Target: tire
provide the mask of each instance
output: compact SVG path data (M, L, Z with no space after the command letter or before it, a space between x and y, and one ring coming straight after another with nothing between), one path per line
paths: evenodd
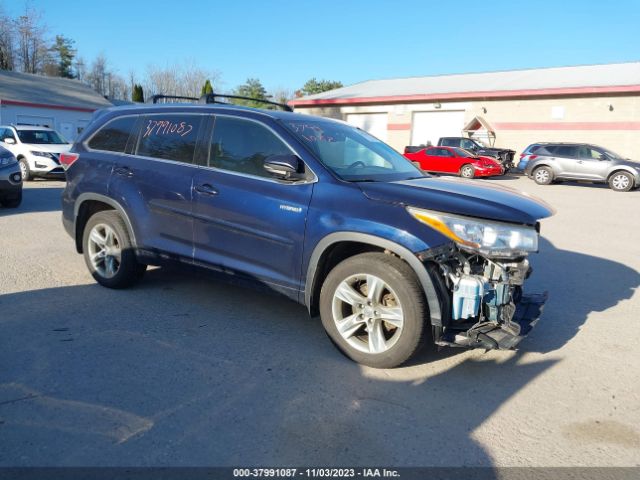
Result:
M90 272L96 281L106 287L116 289L126 288L137 282L142 276L146 269L146 265L138 263L132 245L128 231L124 222L117 212L109 210L99 212L90 217L84 229L82 242L85 262Z
M320 292L320 314L323 325L330 338L345 355L358 363L376 368L391 368L401 365L413 356L422 342L427 328L428 309L423 291L417 278L410 266L397 257L385 253L371 252L353 256L341 262L327 275Z
M540 185L550 185L553 181L553 172L549 167L543 166L535 169L532 175L535 182Z
M464 164L460 169L460 176L464 178L474 178L475 174L475 170L473 166L469 164Z
M634 187L634 179L632 175L627 172L620 171L612 174L609 179L608 183L611 189L618 192L626 192L630 190Z
M7 208L18 208L22 201L22 191L20 190L18 194L15 196L10 198L6 198L1 201L2 205Z
M19 164L23 181L24 182L32 180L33 176L32 176L28 162L28 161L23 157L19 159Z

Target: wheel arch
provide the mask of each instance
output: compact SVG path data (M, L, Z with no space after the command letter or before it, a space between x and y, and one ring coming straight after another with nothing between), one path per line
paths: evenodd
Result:
M83 253L82 242L83 233L87 222L91 216L100 211L111 210L116 210L125 223L133 246L137 246L134 229L128 215L122 206L116 201L104 195L93 193L84 193L80 195L75 203L74 212L74 224L76 249L78 253Z
M438 294L426 267L413 252L399 244L387 239L368 234L355 232L336 232L328 235L318 242L311 254L306 274L306 279L304 293L304 303L313 317L319 313L319 294L324 279L331 269L341 261L358 253L369 251L375 251L388 252L397 256L406 262L412 269L418 278L426 297L432 325L442 325L442 318Z
M630 170L623 167L618 167L608 174L607 179L608 183L615 174L623 172L629 174L632 178L633 183L634 181L634 185L637 185L635 178L634 172L630 171Z

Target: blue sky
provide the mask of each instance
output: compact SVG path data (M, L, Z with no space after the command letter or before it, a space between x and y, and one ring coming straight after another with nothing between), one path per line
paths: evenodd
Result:
M346 84L372 79L555 66L640 61L640 36L637 29L640 18L640 4L637 0L608 2L594 1L492 1L346 0L296 1L282 0L260 1L255 0L201 1L197 0L151 1L32 0L31 4L41 11L52 34L61 33L74 39L80 55L89 61L102 51L119 74L126 77L130 69L142 76L148 64L164 66L185 60L194 60L203 69L220 71L223 89L228 90L242 83L249 77L258 77L267 88L298 88L311 77L339 80ZM13 16L24 8L23 0L0 0L0 5Z

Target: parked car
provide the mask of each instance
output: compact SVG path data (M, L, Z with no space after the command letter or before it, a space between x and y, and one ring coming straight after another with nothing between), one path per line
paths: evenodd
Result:
M37 176L42 177L64 178L64 171L60 164L59 159L60 154L69 150L72 146L61 135L51 128L25 125L0 126L0 141L3 147L12 152L18 160L23 180L27 181Z
M429 177L389 146L365 132L343 122L307 115L226 105L149 105L106 109L85 130L61 162L67 169L67 184L62 196L63 224L96 281L109 288L126 288L140 279L148 266L176 261L229 274L234 278L269 288L305 305L312 316L318 315L331 340L353 360L377 368L390 368L407 361L428 337L438 345L491 349L513 349L527 334L540 315L546 296L522 296L522 286L531 271L527 255L538 250L539 220L554 214L551 206L510 189L473 184L458 179Z
M11 208L15 208L19 206L22 200L22 179L20 169L16 157L9 151L0 146L0 205Z
M530 160L534 160L536 157L533 153L544 144L538 143L534 143L525 148L521 154L520 159L517 165L517 169L520 173L524 173L528 164Z
M470 152L460 148L450 147L427 147L415 152L409 152L405 149L404 156L410 160L418 163L421 169L428 172L456 174L466 178L485 177L503 175L505 171L504 167L492 157L474 155Z
M469 151L477 155L492 156L499 160L505 168L505 172L514 167L513 161L514 159L515 151L508 149L488 146L484 144L478 139L474 139L466 137L441 137L438 142L438 146L458 147Z
M608 183L611 189L621 192L628 191L640 185L640 163L629 160L603 147L589 144L557 143L542 144L530 155L524 172L537 183L542 185L546 185L558 180L571 180L590 181L596 183Z

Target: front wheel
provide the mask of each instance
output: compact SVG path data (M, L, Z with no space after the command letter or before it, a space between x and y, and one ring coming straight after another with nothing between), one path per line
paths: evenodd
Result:
M129 287L141 278L146 269L146 265L138 263L132 245L125 223L116 211L102 211L93 215L87 222L83 235L83 249L85 261L89 270L96 281L105 287L117 289Z
M460 172L460 176L466 178L474 178L475 174L475 170L473 166L468 164L466 164L461 167Z
M28 162L25 158L21 158L19 161L19 165L22 177L22 178L24 182L32 180L32 176Z
M327 276L322 286L320 296L320 310L322 323L327 333L336 345L350 358L359 363L377 368L393 368L407 361L417 350L422 341L428 311L425 298L419 282L411 267L399 258L388 254L373 252L356 255L341 262Z
M616 172L610 177L609 181L609 185L612 190L620 192L624 192L628 191L632 189L634 185L634 180L632 175L626 172Z

